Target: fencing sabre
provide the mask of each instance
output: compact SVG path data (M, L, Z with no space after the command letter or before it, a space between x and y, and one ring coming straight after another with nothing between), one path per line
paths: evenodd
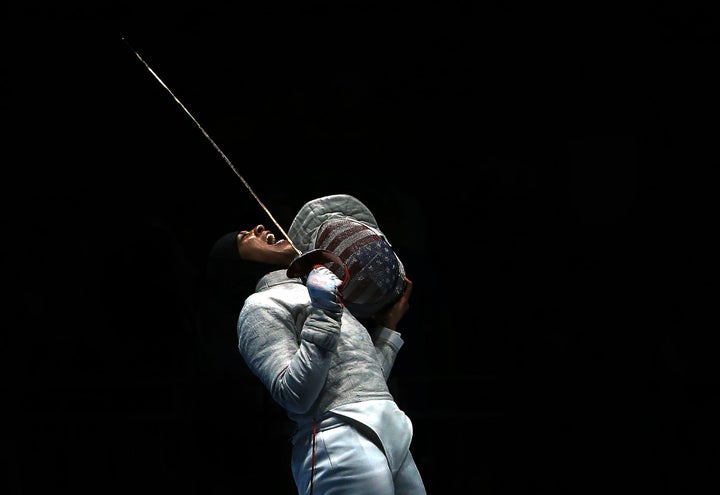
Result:
M337 263L344 268L345 274L341 288L345 286L349 278L349 272L347 267L338 256L329 251L321 249L310 250L303 255L292 242L290 238L252 188L224 153L200 124L185 106L137 52L123 36L122 40L146 68L172 97L190 118L239 179L282 234L298 255L287 270L287 275L291 277L306 276L314 266L331 262Z

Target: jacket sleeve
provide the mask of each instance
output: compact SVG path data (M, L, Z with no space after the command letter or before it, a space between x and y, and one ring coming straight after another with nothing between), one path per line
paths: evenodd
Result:
M385 380L387 381L398 353L404 343L400 333L384 327L378 327L375 331L372 336L377 356L381 366Z
M331 312L305 305L295 305L285 302L279 297L272 298L261 292L248 297L240 313L237 326L239 351L252 372L258 377L269 391L274 400L289 412L302 414L308 411L315 402L325 383L333 355L339 342L342 312ZM303 324L298 335L297 325Z

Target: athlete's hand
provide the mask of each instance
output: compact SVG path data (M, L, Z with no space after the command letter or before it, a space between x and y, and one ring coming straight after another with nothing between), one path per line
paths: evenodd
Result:
M403 293L393 305L375 314L373 318L377 324L393 330L397 330L397 325L409 309L409 301L413 286L412 281L406 277L405 280L405 289Z
M339 290L342 282L333 272L323 265L316 265L309 273L307 277L306 284L310 297L312 305L315 307L336 312L341 312L343 305Z

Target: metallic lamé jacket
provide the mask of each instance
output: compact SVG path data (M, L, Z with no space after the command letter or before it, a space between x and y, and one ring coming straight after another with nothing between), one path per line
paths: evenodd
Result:
M371 336L366 328L347 310L337 313L312 307L307 289L300 279L289 279L283 269L266 274L257 284L256 292L247 298L240 313L237 326L239 350L247 365L266 387L275 401L285 409L289 417L300 427L309 425L316 419L321 419L330 411L340 406L374 400L394 400L387 387L387 379L403 341L399 333L382 327Z

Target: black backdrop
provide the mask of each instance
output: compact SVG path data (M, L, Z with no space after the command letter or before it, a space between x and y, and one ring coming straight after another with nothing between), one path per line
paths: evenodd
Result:
M679 2L550 6L535 2L280 2L254 7L212 2L8 5L4 23L4 272L7 285L2 351L4 409L8 412L2 444L4 494L138 492L203 494L244 493L259 485L269 493L292 493L286 423L245 369L233 346L234 336L209 297L206 265L209 248L224 232L271 221L199 128L132 52L136 50L208 133L285 229L302 203L323 194L351 193L367 203L401 256L415 285L412 307L401 328L406 341L391 382L392 391L415 425L414 453L431 493L606 493L628 488L640 493L697 493L717 467L717 377L710 329L701 316L712 300L694 277L710 280L710 182L703 177L716 135L718 8Z

